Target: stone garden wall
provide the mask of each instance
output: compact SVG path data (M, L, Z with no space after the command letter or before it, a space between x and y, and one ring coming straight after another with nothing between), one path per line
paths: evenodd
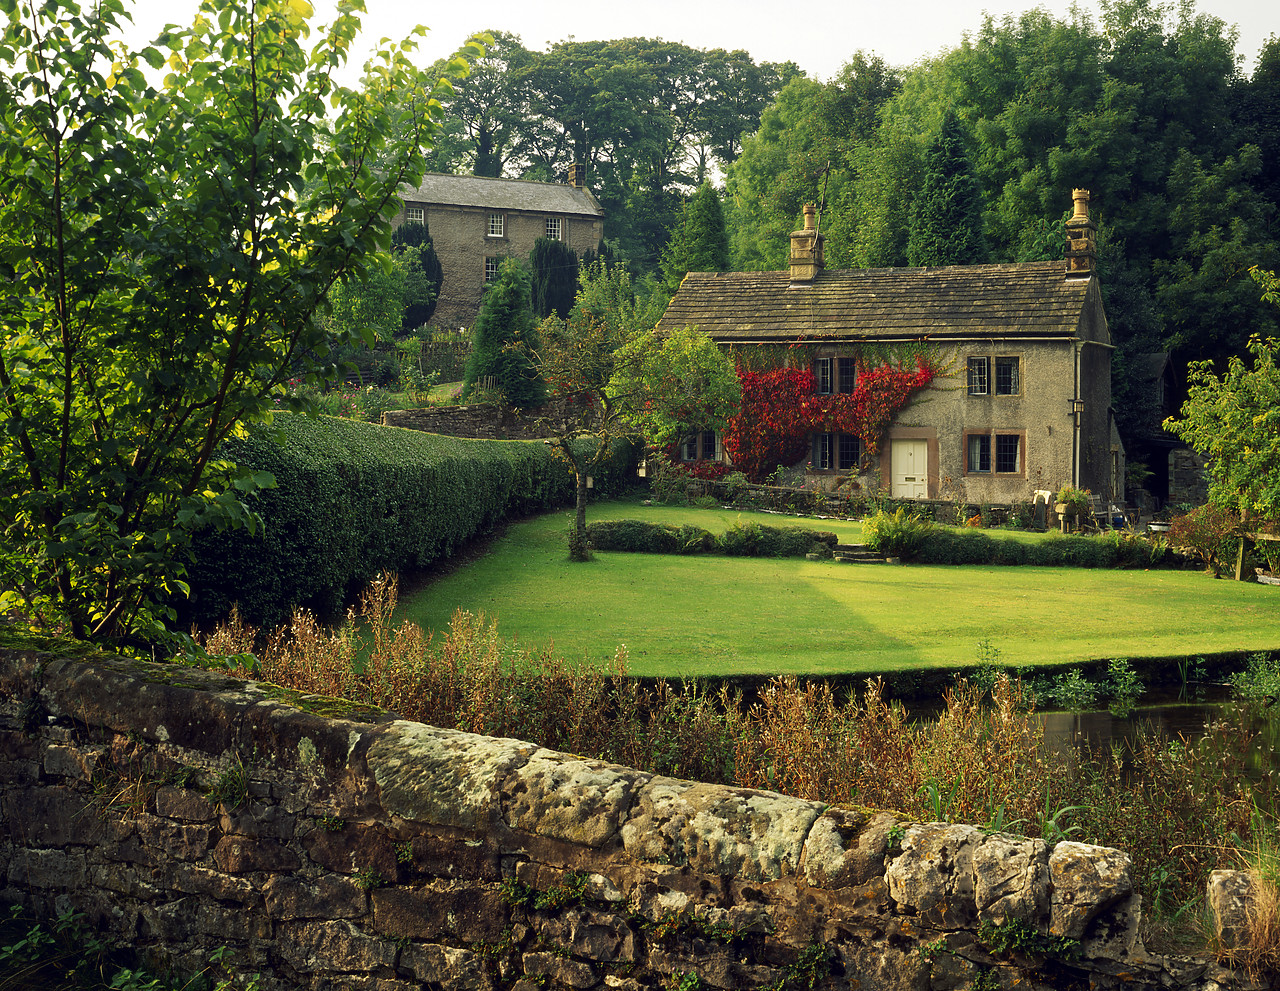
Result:
M199 971L217 947L228 946L238 975L262 973L262 989L429 989L856 988L862 989L1222 987L1230 974L1208 964L1148 954L1138 940L1139 905L1123 852L1074 843L1046 844L962 825L901 823L888 813L825 806L776 794L674 780L543 749L531 743L463 734L197 670L97 656L78 661L32 651L0 650L0 899L51 913L72 906L181 969Z

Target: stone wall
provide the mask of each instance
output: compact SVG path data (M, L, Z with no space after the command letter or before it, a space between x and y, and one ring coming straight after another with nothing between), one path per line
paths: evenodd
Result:
M857 988L861 989L1225 987L1231 975L1210 965L1148 954L1138 940L1139 900L1131 888L1128 857L1116 850L990 834L966 825L901 823L888 813L821 805L775 794L675 780L542 749L534 744L443 730L344 704L342 719L316 713L336 703L200 671L97 656L85 661L13 649L0 651L1 899L51 912L71 906L183 970L199 970L216 947L230 946L237 974L262 973L262 989L429 989ZM1016 948L992 949L992 925Z

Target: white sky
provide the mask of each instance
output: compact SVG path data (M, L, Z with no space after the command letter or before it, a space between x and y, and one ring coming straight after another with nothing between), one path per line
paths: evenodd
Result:
M998 18L1043 5L1056 16L1065 16L1067 4L1038 4L1030 0L910 0L901 4L863 0L577 0L512 0L412 2L408 0L365 0L369 9L354 62L361 64L379 37L403 38L418 23L432 29L420 46L424 65L453 52L472 32L493 29L516 33L530 50L544 50L548 44L572 37L580 41L640 36L657 37L699 48L746 49L757 62L793 60L813 78L828 79L859 48L878 54L892 65L905 66L960 42L965 32L978 29L985 11ZM1237 49L1246 72L1251 72L1259 49L1269 36L1280 31L1280 5L1274 0L1199 0L1195 8L1240 28ZM129 39L134 45L151 39L166 22L190 24L199 0L136 0L132 9L136 28ZM334 0L315 0L318 24L332 18ZM1079 6L1098 21L1099 0L1080 0Z

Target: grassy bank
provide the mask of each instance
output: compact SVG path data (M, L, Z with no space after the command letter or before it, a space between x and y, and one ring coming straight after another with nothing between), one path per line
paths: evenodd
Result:
M397 615L431 629L444 629L457 608L497 618L501 632L533 647L553 642L561 656L604 663L625 643L630 674L673 677L737 674L844 674L972 664L980 641L992 644L1006 665L1061 664L1106 657L1183 656L1227 651L1280 649L1280 597L1275 589L1212 579L1192 571L1135 571L1038 568L851 565L818 561L601 553L588 565L569 564L564 545L570 514L554 513L512 526L480 559L404 598ZM728 511L610 502L591 507L589 519L636 518L675 524L692 523L718 533L742 520L801 524L835 531L843 542L862 539L858 522L797 520ZM1039 535L987 531L1011 540L1046 539Z

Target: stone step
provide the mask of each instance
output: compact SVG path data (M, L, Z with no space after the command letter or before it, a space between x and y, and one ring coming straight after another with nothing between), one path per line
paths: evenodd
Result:
M884 557L869 551L841 553L837 552L834 556L835 561L846 563L884 563Z

